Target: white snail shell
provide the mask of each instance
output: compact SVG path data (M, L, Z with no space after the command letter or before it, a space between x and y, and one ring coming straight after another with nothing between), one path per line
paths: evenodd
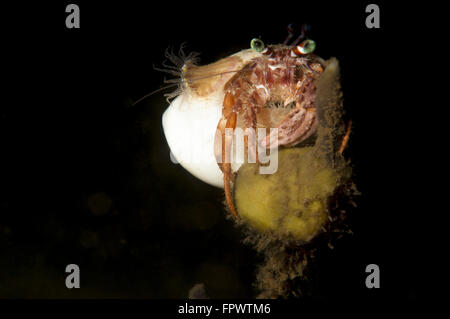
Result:
M214 186L223 188L223 174L217 164L214 154L214 140L217 124L221 116L222 104L223 99L202 99L180 94L170 105L163 115L162 119L164 132L171 151L176 160L188 171L193 175L203 181Z
M207 73L211 75L196 85L195 90L187 85L179 96L175 98L164 113L162 119L163 128L170 149L174 157L186 170L199 179L211 185L223 188L223 174L219 168L214 155L214 142L217 126L222 115L222 110L224 95L224 85L235 73L229 71L239 70L252 59L261 54L251 50L244 50L212 64L200 67L192 66L195 70L193 74L200 74L203 79ZM244 160L236 157L232 162L232 167L235 172ZM185 81L185 83L192 83L192 81ZM194 79L196 75L191 75Z

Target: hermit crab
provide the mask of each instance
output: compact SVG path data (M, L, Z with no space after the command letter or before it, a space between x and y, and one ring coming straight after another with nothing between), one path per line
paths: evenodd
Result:
M290 44L293 32L288 26L289 34L283 44L265 46L260 38L251 39L250 47L206 66L198 66L195 54L185 55L181 48L178 56L166 51L166 57L177 66L172 67L165 64L162 70L179 77L166 82L179 87L176 91L165 96L175 98L163 115L163 129L173 157L193 175L212 185L224 188L226 204L237 225L245 225L248 233L247 242L252 242L257 250L264 253L266 262L259 270L257 282L263 297L285 296L298 293L289 283L302 275L305 263L315 249L309 246L325 233L332 234L343 232L348 228L342 224L345 208L356 191L351 179L352 170L343 153L349 139L351 122L344 122L339 63L335 58L325 60L314 54L315 42L305 38L305 31ZM278 162L276 169L262 172L261 168L267 167L268 160ZM236 132L243 132L241 141Z
M195 176L215 186L224 187L227 206L234 217L238 216L232 197L232 188L234 174L247 157L259 161L258 149L272 149L284 146L293 146L303 141L316 132L318 123L315 105L316 82L324 69L325 61L314 54L315 42L309 39L304 40L304 31L293 43L287 44L292 36L291 32L283 44L265 46L261 39L254 38L250 44L251 48L237 53L211 64L203 66L196 65L196 55L186 56L181 48L179 56L166 52L166 56L177 66L162 70L181 77L167 82L178 83L179 87L177 91L166 95L170 98L176 97L163 116L163 127L169 145L176 160ZM233 147L233 136L225 134L227 130L233 130L238 128L244 129L246 133L244 140L245 159L228 157L226 152ZM276 128L261 136L255 136L256 128Z

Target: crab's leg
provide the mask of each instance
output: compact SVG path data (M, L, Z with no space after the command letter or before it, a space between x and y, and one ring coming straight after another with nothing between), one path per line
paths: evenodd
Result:
M222 172L224 171L223 164L224 160L223 155L224 157L224 148L223 150L225 130L227 119L222 118L219 122L216 130L216 134L214 144L214 153L216 160L217 163L219 167Z
M283 145L294 145L308 138L317 128L317 120L315 108L304 108L298 107L289 112L276 128L278 129L278 135L276 131L273 131L268 135L259 141L262 147L267 147L274 148Z
M234 217L237 217L237 213L234 204L232 196L231 187L232 178L234 178L231 169L231 158L230 161L223 161L222 166L223 164L224 182L224 188L227 205ZM225 134L224 139L225 139L224 148L225 150L222 155L222 159L225 159L226 152L230 150L232 143L233 136L228 136L230 135ZM236 125L237 114L233 111L227 120L226 127L227 128L235 129Z
M217 162L224 175L224 187L226 202L230 211L235 218L237 214L232 197L231 186L232 178L231 163L231 159L227 159L226 155L231 149L233 137L234 136L225 134L227 128L234 130L236 126L237 116L233 109L234 103L234 96L229 92L225 95L222 112L222 117L218 124L217 128L215 146L214 151ZM221 142L219 144L219 137Z
M244 120L247 128L252 128L252 130L248 131L248 134L245 134L244 139L245 154L246 158L250 159L250 157L255 160L256 163L258 163L258 152L256 140L256 116L255 111L253 107L249 107L247 110L246 116ZM251 147L249 147L249 142L250 144Z
M229 92L227 92L224 98L223 106L222 111L222 116L219 122L217 127L214 145L214 152L217 163L222 172L224 171L223 166L224 161L225 163L225 142L224 144L225 136L225 130L227 123L227 121L232 112L234 104L234 99L233 95Z
M350 119L347 124L347 127L346 132L341 143L340 150L339 148L339 153L342 154L348 143L349 137L350 136L352 120Z

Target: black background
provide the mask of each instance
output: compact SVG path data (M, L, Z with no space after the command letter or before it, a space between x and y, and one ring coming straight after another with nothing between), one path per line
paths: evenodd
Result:
M51 4L19 4L2 8L4 90L0 118L1 145L0 174L0 298L184 298L195 283L203 282L211 298L253 298L257 292L251 287L260 257L240 242L242 235L224 216L222 191L205 184L171 162L161 125L161 116L167 105L161 92L135 106L131 106L133 101L162 86L164 75L154 70L164 59L164 49L187 42L187 51L201 52L201 63L208 63L248 47L251 39L260 36L265 43L280 43L286 38L286 25L308 23L313 27L308 36L317 42L317 54L325 58L336 56L341 64L345 107L354 124L349 150L358 187L362 194L353 226L354 235L337 244L335 249L324 254L312 271L308 296L320 300L340 298L372 300L415 300L422 294L424 238L429 230L421 220L423 194L419 180L422 173L412 162L418 160L415 147L423 142L420 132L413 128L421 115L418 107L420 87L416 81L417 69L411 66L411 44L420 35L420 27L412 31L406 21L412 17L407 6L394 7L378 0L381 11L381 29L367 29L365 8L370 2L359 1L331 4L324 2L274 2L266 4L230 2L183 3L76 1L81 11L81 29L65 29L66 2ZM381 267L381 289L370 290L365 287L365 266L372 262ZM65 265L76 263L81 267L81 289L65 289ZM95 213L91 206L111 202L105 212Z

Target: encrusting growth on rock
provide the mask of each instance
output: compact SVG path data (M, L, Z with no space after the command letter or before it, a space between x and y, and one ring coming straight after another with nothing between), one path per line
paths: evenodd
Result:
M264 263L259 267L256 285L261 292L259 297L270 298L297 296L302 294L299 283L304 277L305 267L318 251L320 246L330 246L333 241L349 230L345 221L346 211L353 203L352 198L358 193L351 179L352 171L348 160L343 157L341 145L345 135L345 124L343 120L343 109L338 60L333 58L326 62L325 70L317 81L317 88L315 102L318 119L318 128L314 144L280 149L278 153L278 169L276 173L269 175L258 174L258 164L245 163L237 173L234 189L234 199L238 214L243 218L236 222L247 231L246 242L252 244L264 257Z

